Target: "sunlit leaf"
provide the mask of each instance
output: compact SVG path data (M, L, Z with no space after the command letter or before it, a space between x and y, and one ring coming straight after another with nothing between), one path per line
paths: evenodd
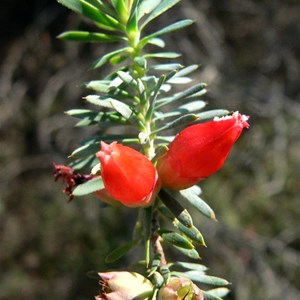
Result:
M149 42L146 43L154 45L158 47L163 48L165 47L165 42L160 38L153 38L147 41Z
M138 6L138 13L137 15L139 21L143 16L152 12L157 6L161 1L162 0L141 0Z
M215 220L216 219L214 211L213 211L209 205L190 189L187 189L179 191L179 194L185 199L192 205L200 212L207 217Z
M181 29L188 26L192 24L193 22L192 20L186 19L187 20L182 20L174 23L168 26L164 27L164 28L153 33L145 37L140 41L139 45L142 47L148 43L149 39L151 39L155 37L160 36L167 33L177 30Z
M206 85L205 83L199 83L201 84L197 84L187 89L172 96L165 98L157 100L157 105L156 107L157 109L162 107L166 105L174 102L180 100L190 97L196 97L201 90L201 92L205 89Z
M177 226L179 230L179 231L186 235L188 238L197 243L203 246L205 246L206 245L202 234L201 233L195 226L193 226L189 228L185 226L178 222Z
M206 106L206 102L205 102L201 100L195 100L197 101L192 101L180 106L176 109L172 111L164 113L162 112L156 112L156 118L155 116L154 120L164 120L162 119L178 116L184 114L195 112L202 109L202 108ZM197 114L198 116L200 115L198 114Z
M100 43L109 42L113 42L123 40L124 38L117 36L110 35L108 34L91 32L83 31L66 31L59 35L58 38L69 41L86 42L102 42Z
M106 108L110 108L114 109L121 114L124 118L129 119L130 119L133 113L133 112L128 105L118 100L110 98L105 99L101 99L101 97L96 95L90 95L85 97L86 101L87 101L90 103L101 106Z
M207 300L223 300L223 299L217 296L213 295L210 294L205 291L203 291L204 299Z
M117 73L121 80L129 85L132 85L134 88L137 84L136 81L128 72L120 71L118 72Z
M168 64L161 64L153 65L149 66L149 69L159 71L170 71L172 70L181 68L182 65L177 63L170 63Z
M166 130L175 128L179 126L187 125L192 123L198 119L198 116L194 114L188 114L183 116L182 116L173 121L172 121L152 132L154 133L158 133Z
M103 93L107 93L109 90L109 85L110 81L104 80L95 80L85 83L86 88L99 92Z
M159 193L160 198L162 201L171 212L175 218L179 220L184 226L188 227L192 227L193 223L192 218L186 209L178 202L172 197L172 193L171 195L168 190L162 189Z
M176 58L180 56L181 56L181 54L174 52L158 52L156 53L148 53L143 56L146 58Z
M192 271L182 272L173 271L171 275L175 275L179 277L185 277L190 279L193 281L199 282L205 284L217 286L225 286L229 284L231 284L226 280L218 277L212 276L210 276L205 274L201 271L191 270Z
M215 288L208 291L205 291L206 295L209 295L217 297L222 297L220 298L227 296L227 294L231 291L228 288L224 287L218 287L220 288Z
M222 109L216 109L214 110L206 111L198 114L199 118L199 123L202 120L213 119L211 118L217 117L221 117L229 114L230 112L228 110Z
M128 14L128 10L124 0L112 0L113 7L114 7L117 13L121 20L125 23L126 21L126 17Z
M193 72L198 69L199 66L197 65L192 65L187 67L186 67L178 71L174 76L174 77L178 77L176 76L180 77L185 76Z
M208 269L206 266L196 263L182 262L173 262L169 264L170 269L171 268L175 266L175 267L179 267L184 268L190 270L195 270L199 271L204 272Z
M107 53L109 54L106 54L92 64L92 66L94 69L102 66L106 63L112 58L115 56L116 56L121 53L126 53L132 49L130 47L126 47Z
M141 27L142 28L146 26L147 24L160 15L172 7L180 1L182 0L162 0L159 5L155 8L143 23Z
M175 246L186 249L194 249L194 247L192 243L188 240L179 234L175 232L171 232L171 231L164 232L160 230L159 233L163 240Z
M101 177L97 177L77 186L74 190L72 194L75 196L82 196L88 194L104 189L104 185L102 180Z
M193 259L197 260L201 258L199 255L198 251L195 249L186 249L179 247L174 246L176 249L184 255L192 259Z

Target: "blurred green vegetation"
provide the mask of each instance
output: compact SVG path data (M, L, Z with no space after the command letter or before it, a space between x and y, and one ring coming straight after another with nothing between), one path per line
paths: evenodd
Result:
M300 1L235 0L223 1L199 0L184 0L172 12L162 17L159 22L166 24L170 19L191 18L197 21L192 27L168 37L166 49L183 52L182 64L202 64L194 80L207 82L209 86L208 100L210 108L237 109L250 116L251 129L243 134L222 170L212 177L202 182L203 196L217 213L218 222L210 222L195 214L194 219L206 238L208 248L200 250L204 264L210 267L211 273L225 278L232 282L232 291L228 299L241 300L278 300L283 298L295 300L300 298L300 208L299 201L300 183L300 128L299 124L300 108ZM85 91L80 85L85 80L99 78L107 71L88 71L90 63L105 52L108 46L83 45L58 41L56 37L60 32L73 28L90 28L88 24L53 1L10 1L4 0L1 4L0 22L3 34L1 39L0 120L0 299L32 300L37 299L92 299L98 292L97 280L89 272L119 268L130 264L130 255L119 264L105 265L104 260L107 253L127 240L130 236L136 211L119 208L102 208L94 197L79 198L68 204L66 197L61 193L62 183L54 184L52 176L52 162L66 163L68 155L87 132L73 128L74 121L63 115L63 111L84 105L81 98Z

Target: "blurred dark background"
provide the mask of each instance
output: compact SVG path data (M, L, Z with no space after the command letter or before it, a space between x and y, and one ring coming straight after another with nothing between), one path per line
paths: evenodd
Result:
M203 264L210 266L210 274L224 277L233 283L229 300L259 300L300 299L300 207L299 202L300 182L300 101L300 1L238 0L219 1L209 0L183 0L181 4L161 18L159 26L180 18L190 18L197 21L192 27L167 37L167 50L182 51L181 63L186 64L202 64L194 79L209 83L209 92L205 99L209 101L209 108L224 108L241 111L250 115L251 129L243 134L222 171L202 183L203 197L217 212L218 222L209 221L194 213L194 218L206 238L208 249L200 249ZM105 265L104 257L111 249L122 244L129 238L136 210L102 208L93 197L79 198L69 204L66 197L61 193L62 185L53 183L51 162L66 163L69 153L77 146L84 132L73 128L74 120L64 115L62 111L82 106L81 98L85 92L80 85L85 80L100 78L107 70L88 71L90 63L104 53L108 46L84 45L59 41L56 36L65 30L91 26L53 0L2 1L0 5L1 45L0 50L0 164L0 299L32 300L41 298L45 300L93 299L98 291L97 280L87 275L90 270L104 271L120 265ZM129 258L122 263L129 264Z

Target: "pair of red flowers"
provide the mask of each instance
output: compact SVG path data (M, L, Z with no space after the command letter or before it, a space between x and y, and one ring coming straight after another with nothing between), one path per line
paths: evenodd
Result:
M222 166L230 151L233 145L240 135L243 129L249 127L247 121L249 117L236 112L231 115L221 118L216 118L212 121L198 124L190 126L181 131L170 144L168 152L158 160L156 167L141 153L129 147L114 142L109 145L101 141L101 151L96 154L100 161L102 178L104 183L105 189L98 192L98 196L105 201L115 200L129 207L148 206L153 202L157 193L161 187L177 190L188 188L219 170Z

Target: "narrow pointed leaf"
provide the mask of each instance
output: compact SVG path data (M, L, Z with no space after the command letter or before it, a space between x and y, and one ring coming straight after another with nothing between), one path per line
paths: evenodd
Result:
M70 157L83 157L91 155L95 155L99 150L100 148L100 142L96 142L98 143L89 144L82 146L76 149L71 153Z
M207 275L200 271L191 270L193 271L181 272L172 272L172 275L175 275L179 277L185 277L190 279L193 281L199 282L205 284L219 286L223 286L231 284L226 280L218 277L212 276Z
M72 194L75 196L82 196L88 194L104 189L104 185L102 179L99 177L97 177L77 186L74 190Z
M130 250L138 244L139 240L134 240L136 241L133 241L112 251L105 259L105 262L108 263L112 263L118 260L122 257Z
M184 255L192 259L193 259L197 260L201 258L198 253L197 250L193 249L186 249L179 247L174 246L176 249Z
M119 49L111 52L103 56L99 59L93 63L92 67L95 69L100 67L106 63L112 58L115 56L116 56L121 53L129 53L127 52L131 49L130 47L126 47L126 48Z
M152 162L156 162L156 161L167 153L168 149L168 147L164 145L160 145L162 146L159 146L156 150L155 156L151 159Z
M199 83L201 84L197 84L189 88L182 92L180 92L171 97L161 99L157 100L158 106L157 104L156 108L160 108L165 105L168 104L172 103L176 101L180 100L193 96L198 95L196 94L200 91L202 91L205 89L206 85L205 83Z
M153 33L143 38L140 42L140 46L142 46L142 47L148 43L149 39L151 39L155 37L160 36L167 33L181 29L188 26L192 24L193 22L192 20L186 19L187 20L182 20L174 23L168 26L164 27L164 28Z
M82 13L82 11L81 7L80 0L57 0L58 2L59 3L74 11L78 13Z
M179 106L178 110L185 110L187 112L194 112L200 110L206 106L206 102L201 100L195 100L197 101L192 101L183 105Z
M113 0L111 1L117 13L120 17L120 18L123 22L127 22L126 21L125 19L128 13L127 6L125 5L125 1L123 0Z
M185 226L178 222L177 226L180 232L181 232L188 237L188 238L197 243L200 245L204 246L206 245L202 234L201 233L195 226L193 226L189 228Z
M193 223L192 218L186 209L178 202L169 193L169 191L162 189L159 193L160 198L162 201L171 212L177 220L178 219L184 226L188 227L192 227Z
M130 34L136 34L138 31L138 23L137 14L137 10L131 10L131 14L126 27L126 30L128 33L130 37Z
M84 98L90 103L104 107L109 108L115 109L117 112L121 114L124 118L129 119L132 117L133 113L129 106L122 102L118 100L110 98L105 99L101 99L99 96L95 95L91 95Z
M148 53L143 56L146 58L176 58L181 56L181 54L173 52L159 52L155 53Z
M182 67L182 65L177 63L171 63L167 64L161 64L153 65L149 66L149 69L159 71L170 71L176 69L178 69Z
M144 28L147 24L160 15L175 5L182 0L162 0L159 5L155 8L143 23L141 27Z
M163 131L166 130L175 128L179 126L188 125L194 122L198 119L198 116L194 114L189 114L182 116L171 122L170 122L154 131L151 133L158 133Z
M122 71L118 71L120 72L117 72L118 76L122 79L121 80L129 85L133 85L131 86L136 87L137 83L135 79L127 72Z
M151 267L149 271L148 277L151 277L154 273L155 272L157 271L160 266L161 262L161 255L156 253L152 261Z
M198 114L199 118L199 121L209 119L211 119L215 117L221 117L229 114L230 112L228 110L222 109L214 109L216 110L212 110L204 112Z
M71 167L76 170L79 170L85 167L90 167L94 165L95 165L95 160L100 161L93 155L89 155L91 156L88 156L74 160L71 162L70 167Z
M139 21L144 15L145 15L150 13L156 8L161 1L162 0L142 0L138 6L138 10L137 17Z
M196 194L190 189L187 189L179 191L179 194L185 199L192 205L200 212L207 217L212 219L216 220L215 214L214 212L209 205Z
M175 246L186 249L194 249L194 247L192 243L185 238L179 234L175 232L165 232L159 231L159 233L163 240Z
M206 106L206 102L205 102L201 100L196 100L198 101L193 101L186 104L180 106L176 109L172 111L164 113L161 112L157 113L156 114L155 120L163 119L189 113L193 113L201 109ZM198 116L200 115L198 114L197 114Z
M206 294L217 297L222 297L220 298L227 296L227 294L231 291L228 288L224 287L218 287L220 288L215 288L208 291L205 291Z
M184 268L190 270L196 270L201 272L205 272L208 268L206 266L199 264L195 263L181 262L175 262L173 263L172 263L168 266L171 268L175 266L175 267L179 267Z
M165 47L165 43L164 40L163 40L160 38L153 38L149 40L148 39L148 44L151 44L161 48L164 48Z
M123 40L124 38L117 36L102 33L98 33L85 31L66 31L59 35L58 38L68 41L87 42L113 42Z
M204 297L205 300L223 300L223 299L217 296L210 294L205 291L203 291Z
M153 216L153 206L149 206L151 207L148 207L143 210L144 216L144 231L145 249L145 256L146 266L148 267L150 262L150 258L151 254L150 255L151 247L151 232Z
M103 28L107 30L116 30L120 28L119 23L118 21L109 15L104 13L96 7L90 3L84 0L80 0L82 9L82 14L87 17L97 22L98 25Z
M89 82L88 82L85 84L86 88L99 92L103 93L107 93L109 90L109 85L110 81L98 80L94 80Z
M165 81L166 80L166 76L164 75L162 75L159 79L154 89L151 93L149 100L149 106L148 110L146 114L146 120L150 120L151 119L154 112L156 101L158 95L161 88L161 87Z
M171 78L168 82L168 83L173 84L187 84L193 81L192 80L192 79L188 77L175 77Z
M80 0L57 0L57 2L72 10L77 13L82 14L83 14L83 12L82 5ZM113 16L114 14L114 13L108 6L103 4L102 1L96 0L87 0L84 2L86 2L99 9L109 15Z
M184 68L177 72L177 74L173 77L178 77L176 76L180 77L185 76L193 72L198 69L199 66L197 65L191 65L189 66Z

